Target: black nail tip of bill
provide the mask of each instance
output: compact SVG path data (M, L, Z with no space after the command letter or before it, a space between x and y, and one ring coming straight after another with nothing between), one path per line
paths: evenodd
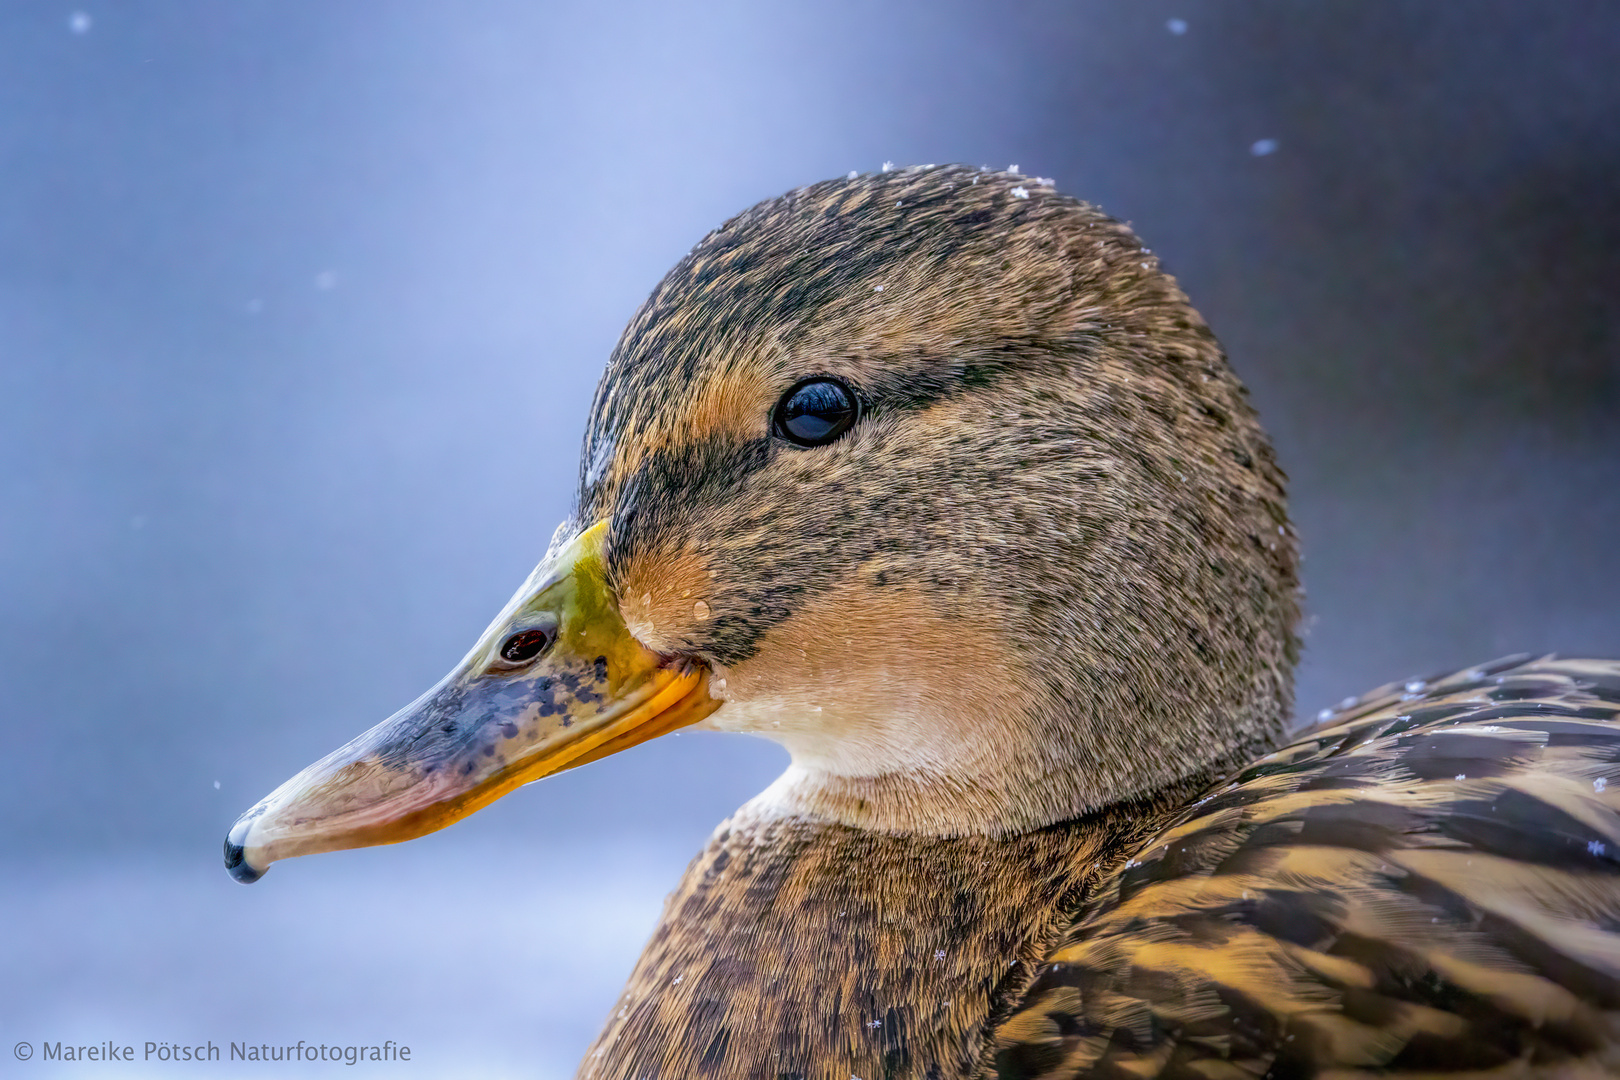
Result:
M242 845L234 842L230 836L224 841L224 861L226 869L234 880L244 885L253 883L263 876L264 871L255 868L245 860L245 851Z

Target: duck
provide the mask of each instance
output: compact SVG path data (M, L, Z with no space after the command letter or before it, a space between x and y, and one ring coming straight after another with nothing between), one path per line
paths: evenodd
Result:
M1620 662L1524 655L1370 691L1296 728L1292 706L1302 598L1285 478L1244 386L1181 288L1127 226L1036 176L930 165L819 182L751 207L709 234L674 266L628 323L590 405L575 506L538 565L451 673L398 713L299 773L239 818L225 840L226 869L245 884L291 856L405 841L451 824L522 785L685 728L748 733L781 743L791 760L783 774L719 826L681 879L578 1075L584 1078L1005 1078L1596 1077L1620 1071Z

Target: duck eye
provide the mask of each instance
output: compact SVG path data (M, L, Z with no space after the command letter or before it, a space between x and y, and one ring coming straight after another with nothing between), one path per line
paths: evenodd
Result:
M782 436L801 446L819 446L832 442L853 426L859 415L859 404L854 392L842 381L827 377L814 377L797 382L783 397L776 408L775 427Z
M543 629L528 629L510 635L500 646L499 653L502 659L512 664L521 664L532 660L548 648L552 639L550 633Z

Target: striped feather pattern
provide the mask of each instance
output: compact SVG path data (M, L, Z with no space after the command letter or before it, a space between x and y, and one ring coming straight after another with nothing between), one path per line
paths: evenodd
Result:
M1102 885L1015 1011L996 1031L991 1062L1001 1077L1197 1077L1592 1077L1620 1075L1620 724L1620 662L1515 658L1434 681L1390 687L1358 700L1192 804Z

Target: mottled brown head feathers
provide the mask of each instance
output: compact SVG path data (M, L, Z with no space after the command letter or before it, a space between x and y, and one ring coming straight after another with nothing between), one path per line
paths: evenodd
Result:
M796 761L768 798L777 805L858 826L945 835L1035 828L1254 755L1279 739L1289 710L1297 612L1295 545L1271 448L1213 335L1127 227L1029 177L953 167L911 169L817 184L755 206L709 235L667 275L625 331L595 398L585 444L578 522L612 519L609 568L628 623L649 646L712 664L727 704L709 723L778 737ZM782 393L806 375L836 375L857 391L864 415L849 433L827 447L800 448L772 433L771 414Z
M672 271L629 327L598 394L587 439L581 518L612 520L608 573L631 631L655 649L708 663L727 702L707 723L777 737L794 755L787 774L724 825L686 874L580 1075L587 1078L1102 1077L1613 1076L1620 1056L1615 716L1620 674L1612 662L1510 662L1383 690L1282 749L1296 648L1296 553L1272 450L1212 335L1129 230L1036 180L953 167L910 170L817 185L756 206L709 237ZM781 395L810 375L843 379L860 397L861 419L827 445L799 446L772 428Z

